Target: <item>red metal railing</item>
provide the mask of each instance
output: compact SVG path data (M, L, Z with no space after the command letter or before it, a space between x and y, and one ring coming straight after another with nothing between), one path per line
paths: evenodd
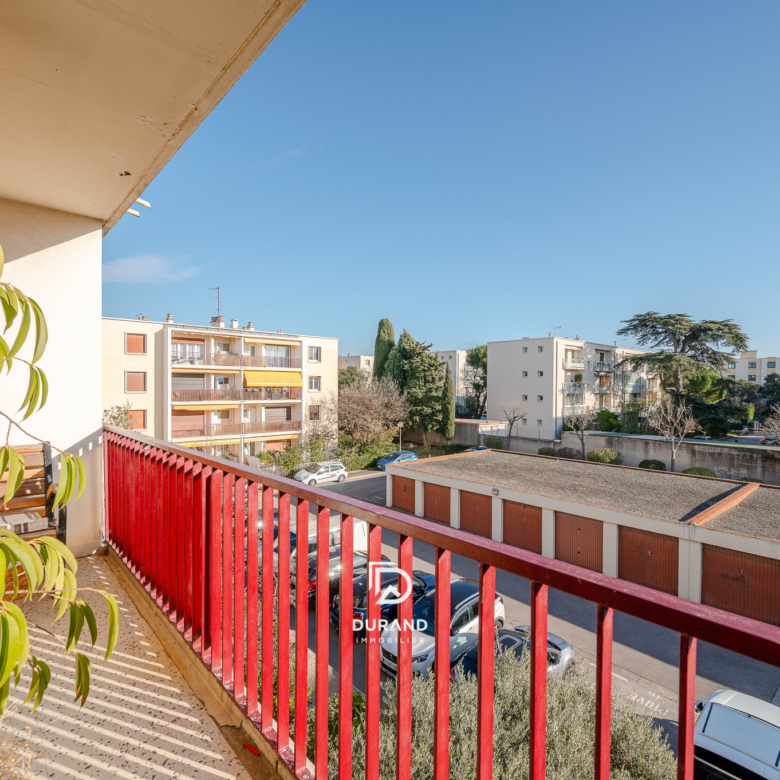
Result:
M298 387L279 387L277 388L267 388L257 389L245 388L244 393L243 400L248 402L253 401L282 400L301 400L303 395L302 388Z
M306 758L308 610L296 609L295 716L290 735L289 694L290 498L296 497L298 527L308 527L309 504L316 506L317 550L314 778L326 779L328 759L328 540L331 509L341 514L340 604L352 604L352 518L368 522L368 561L380 561L382 528L398 534L398 566L411 576L414 540L434 546L436 583L449 583L452 553L479 561L478 780L492 778L494 670L493 627L496 568L531 580L531 633L530 778L544 780L546 755L547 621L549 587L597 604L597 681L595 779L608 780L610 764L610 719L613 613L617 610L680 633L678 779L693 780L693 723L697 639L780 667L780 628L742 617L402 513L338 495L115 428L104 429L107 541L279 756L301 778L311 777ZM434 779L447 780L449 772L449 587L435 587L435 668L435 710ZM380 664L378 594L368 591L366 666L366 778L379 777ZM399 607L397 777L409 779L411 746L411 600ZM339 632L339 778L352 777L352 614L341 608ZM274 568L273 564L274 490L278 498L278 641L273 647ZM307 566L296 567L296 593L308 592ZM277 719L273 721L273 656L278 666ZM297 534L297 553L302 561L308 554L307 534ZM258 516L262 513L262 539L258 539Z

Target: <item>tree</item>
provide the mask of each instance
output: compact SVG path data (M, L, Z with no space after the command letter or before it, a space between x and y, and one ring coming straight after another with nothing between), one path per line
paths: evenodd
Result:
M449 441L454 437L455 429L455 396L451 372L449 365L445 363L446 367L441 400L441 419L438 431L441 435Z
M360 446L381 437L405 419L409 411L409 401L390 377L384 377L378 380L353 384L342 389L337 398L332 397L327 404L329 411L337 416L339 430L350 436L354 445Z
M595 416L595 425L599 427L596 429L606 432L614 432L620 429L620 419L617 414L608 409L600 409Z
M416 341L405 329L399 338L398 342L392 349L385 363L383 374L395 381L402 393L406 388L409 378L409 368L412 358L421 348L427 350L430 346Z
M688 314L674 314L664 315L651 311L624 321L625 326L617 331L617 335L633 338L641 346L647 346L656 351L624 358L620 364L630 366L632 370L657 374L662 386L667 393L683 394L685 381L694 371L697 364L703 364L721 373L735 352L747 349L748 341L741 328L731 320L716 321L712 320L694 321Z
M570 415L565 418L565 424L573 430L577 435L580 441L582 453L582 459L586 460L585 431L592 426L596 416L594 410L586 410L579 413Z
M395 345L394 329L389 319L384 318L379 321L375 344L373 374L375 378L382 378L385 374L386 361Z
M132 408L132 403L128 400L125 404L113 406L104 410L102 420L104 425L109 425L120 428L126 429L130 429L129 417L129 413Z
M667 395L649 409L647 415L647 422L650 428L654 430L670 444L671 458L670 471L675 472L675 461L676 453L685 435L694 432L698 426L698 422L689 408L682 402Z
M345 369L339 369L338 376L339 390L345 387L358 383L365 383L368 379L368 374L355 366L349 366Z
M767 376L763 385L757 389L761 400L764 405L772 407L780 403L780 374L775 373ZM753 383L745 383L750 385Z
M506 419L508 427L506 449L510 449L511 438L513 429L516 423L526 417L527 413L527 409L521 405L516 405L512 406L506 406L502 407L501 412L502 416Z
M11 571L13 584L10 592L3 588L0 599L0 715L5 711L12 677L16 688L25 669L29 671L29 689L25 704L34 701L33 711L40 705L51 677L50 667L31 652L31 636L24 613L14 602L20 592L19 574L23 573L27 580L25 600L31 600L35 596L50 599L57 610L56 621L68 611L69 627L63 655L75 654L76 697L83 704L88 697L90 682L90 662L88 656L76 650L84 625L87 625L93 648L98 636L97 623L92 609L78 594L76 558L56 537L46 536L27 541L5 529L0 536L0 572L3 584ZM11 284L0 282L0 302L7 332L20 319L14 340L10 345L0 336L0 358L10 372L15 361L27 365L29 376L28 390L19 410L25 420L45 405L48 394L48 384L45 374L38 364L46 348L48 332L44 314L36 302ZM0 410L0 415L8 421L6 444L0 450L0 478L7 473L3 504L7 505L23 484L25 467L23 457L9 443L12 428L41 443L8 414ZM75 494L77 498L83 493L86 483L85 468L79 457L54 447L60 456L60 482L54 498L54 507L63 508ZM108 601L109 619L106 660L111 656L118 636L119 608L113 595L101 590L96 590ZM33 334L30 360L18 355ZM0 278L4 267L4 254L0 246Z
M486 408L487 396L487 362L488 354L487 345L478 345L467 350L466 361L466 382L474 391L475 418L480 419Z

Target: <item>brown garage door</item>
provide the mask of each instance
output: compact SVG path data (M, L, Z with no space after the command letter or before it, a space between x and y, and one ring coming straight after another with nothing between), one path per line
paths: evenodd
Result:
M414 513L415 509L415 482L413 479L405 478L393 475L392 480L392 501L393 507L407 512Z
M780 625L780 561L704 544L702 551L702 603L775 625Z
M503 542L540 554L542 550L542 508L504 500L503 505Z
M678 591L678 538L631 528L622 525L619 529L618 562L618 574L619 578L660 590L676 596Z
M492 497L465 491L460 492L460 529L492 539Z
M450 523L450 489L447 487L433 484L425 482L424 485L424 517L449 525Z
M555 512L555 558L596 571L602 571L603 565L603 535L602 522L600 521L560 512Z

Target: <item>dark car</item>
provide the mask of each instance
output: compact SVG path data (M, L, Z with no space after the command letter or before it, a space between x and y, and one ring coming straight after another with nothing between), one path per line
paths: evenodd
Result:
M359 621L361 626L359 630L353 630L355 638L365 639L365 624L367 619L368 589L368 574L363 574L353 582L353 596L352 617L353 621ZM435 586L435 576L422 571L412 571L412 599L413 603L426 594L434 592ZM398 588L399 575L393 571L386 571L381 573L380 592L385 593L388 588ZM380 608L380 619L391 621L397 618L397 604L382 604ZM337 592L332 599L330 614L330 621L338 627L340 615L340 596Z
M567 641L556 635L548 632L548 646L547 650L548 666L548 673L562 678L566 676L574 659L574 650ZM497 654L502 650L514 653L519 658L525 650L530 649L530 636L528 627L523 626L512 630L499 629L496 633L495 649ZM477 675L478 667L478 642L476 642L452 665L452 677L458 677L460 673Z
M341 546L330 548L328 552L329 556L328 572L329 588L329 602L333 597L338 591L341 568ZM308 556L308 598L313 599L316 593L317 583L317 574L316 570L317 560L317 553ZM368 561L367 554L362 551L354 551L353 556L353 578L357 578L367 573L368 567ZM291 584L291 602L295 602L295 577ZM381 560L390 562L390 560L386 555L382 555Z

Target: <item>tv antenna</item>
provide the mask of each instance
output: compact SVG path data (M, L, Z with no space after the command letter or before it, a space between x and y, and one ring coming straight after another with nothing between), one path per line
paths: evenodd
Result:
M558 325L559 326L547 326L550 328L555 331L556 331L560 330L562 326ZM557 338L557 334L556 332L556 336Z
M217 316L220 316L221 312L220 307L220 288L221 287L217 286L213 288L209 288L209 290L216 290L216 296L213 296L216 298L217 302Z

